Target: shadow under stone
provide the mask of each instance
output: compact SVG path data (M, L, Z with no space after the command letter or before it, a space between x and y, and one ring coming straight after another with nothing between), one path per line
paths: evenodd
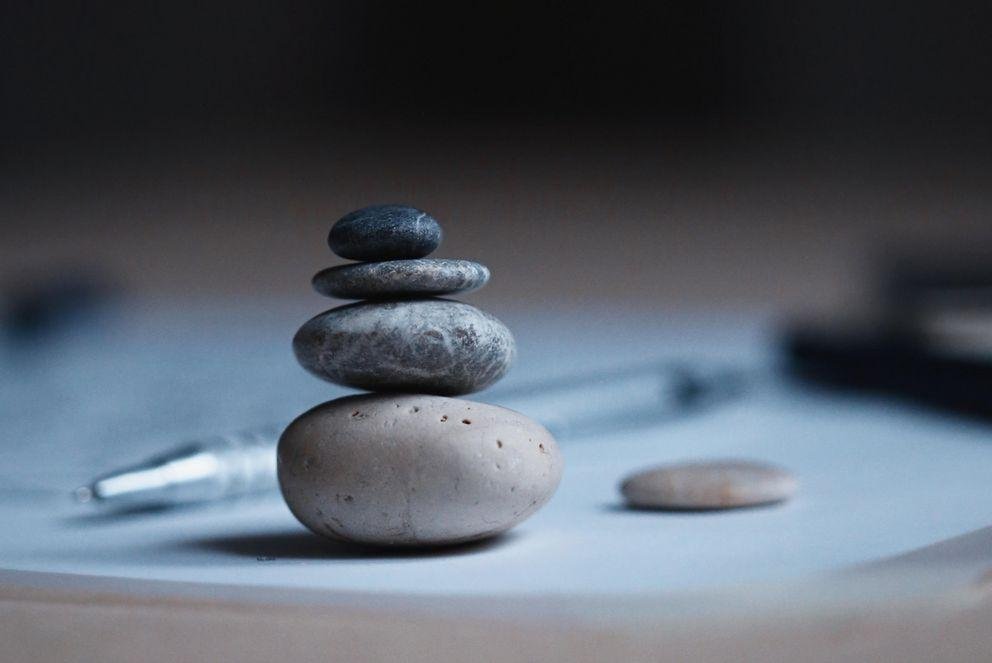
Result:
M726 507L697 508L655 507L645 507L629 505L622 503L613 503L601 505L602 510L611 513L643 514L647 515L652 514L659 516L670 515L724 515L734 513L744 513L767 510L782 506L786 501Z
M283 560L362 560L443 557L479 553L495 549L509 543L516 535L504 534L478 541L445 546L410 547L406 546L372 546L325 539L306 531L283 532L250 534L190 539L178 545L184 550L226 554L244 557L252 557L261 562Z

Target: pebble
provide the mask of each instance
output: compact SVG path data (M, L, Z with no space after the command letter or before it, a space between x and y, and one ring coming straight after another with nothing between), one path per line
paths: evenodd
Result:
M499 380L508 370L516 354L514 339L509 329L493 316L467 304L446 299L424 299L407 301L361 302L332 309L314 317L300 328L293 341L294 354L304 368L320 378L342 385L371 391L414 392L443 395L458 395L480 390Z
M638 508L682 510L715 510L762 505L784 501L793 495L799 484L792 474L782 468L759 462L741 460L715 460L665 465L638 472L626 478L619 489L629 505Z
M510 529L540 509L553 496L562 475L563 461L554 438L542 426L521 414L496 406L437 396L368 394L335 399L300 415L282 434L278 448L278 478L285 501L298 520L320 536L364 544L414 546L453 544L489 537Z
M333 225L328 238L328 244L335 254L346 259L369 261L418 258L428 255L438 247L442 238L441 228L437 221L427 213L413 207L398 205L376 205L354 211L344 216Z
M356 263L328 268L316 274L313 279L313 286L318 293L331 297L346 299L382 299L421 296L447 295L475 290L485 285L490 275L488 268L478 263L466 260L428 259L395 260L382 262Z

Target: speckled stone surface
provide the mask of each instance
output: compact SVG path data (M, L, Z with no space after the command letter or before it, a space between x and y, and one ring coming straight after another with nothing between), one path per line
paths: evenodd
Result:
M344 258L362 261L373 261L418 258L428 255L439 246L442 238L441 228L437 221L427 213L414 207L399 205L377 205L360 209L347 214L335 223L329 234L328 243L334 253Z
M375 391L413 392L443 395L458 395L480 390L499 380L509 368L515 356L515 342L508 328L492 315L464 303L442 299L426 299L406 301L361 302L329 310L314 317L300 328L293 341L294 352L301 365L316 376L341 385Z
M762 505L784 501L795 493L798 483L794 476L784 469L762 462L733 459L671 464L648 469L629 476L622 482L620 490L629 505L636 508L682 510L717 510Z
M293 514L315 533L330 538L370 544L419 546L453 544L484 538L506 531L541 508L555 492L562 475L563 461L555 440L541 425L518 412L487 404L437 396L392 394L364 394L329 401L298 417L281 436L278 451L278 473L281 490Z
M446 295L475 290L485 285L489 279L490 271L482 264L465 260L424 258L418 259L348 264L325 269L315 275L312 282L315 290L322 295L344 299L386 299L419 296L433 296Z

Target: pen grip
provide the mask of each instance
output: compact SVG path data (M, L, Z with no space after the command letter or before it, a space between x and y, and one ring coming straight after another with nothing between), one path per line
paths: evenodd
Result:
M276 448L283 426L279 425L267 425L205 440L200 444L203 453L216 459L218 474L218 484L216 488L221 491L223 497L231 497L272 490L277 486L276 463Z

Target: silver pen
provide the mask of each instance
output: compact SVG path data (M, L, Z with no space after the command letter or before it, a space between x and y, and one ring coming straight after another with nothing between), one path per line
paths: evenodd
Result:
M743 392L744 380L740 371L722 369L710 371L681 364L657 363L634 368L568 377L491 393L486 400L523 413L538 420L560 440L577 438L619 428L648 425L674 418L735 398ZM74 490L75 501L127 508L167 506L216 501L272 491L277 488L275 448L284 425L271 425L250 430L195 440L140 463L105 474Z

